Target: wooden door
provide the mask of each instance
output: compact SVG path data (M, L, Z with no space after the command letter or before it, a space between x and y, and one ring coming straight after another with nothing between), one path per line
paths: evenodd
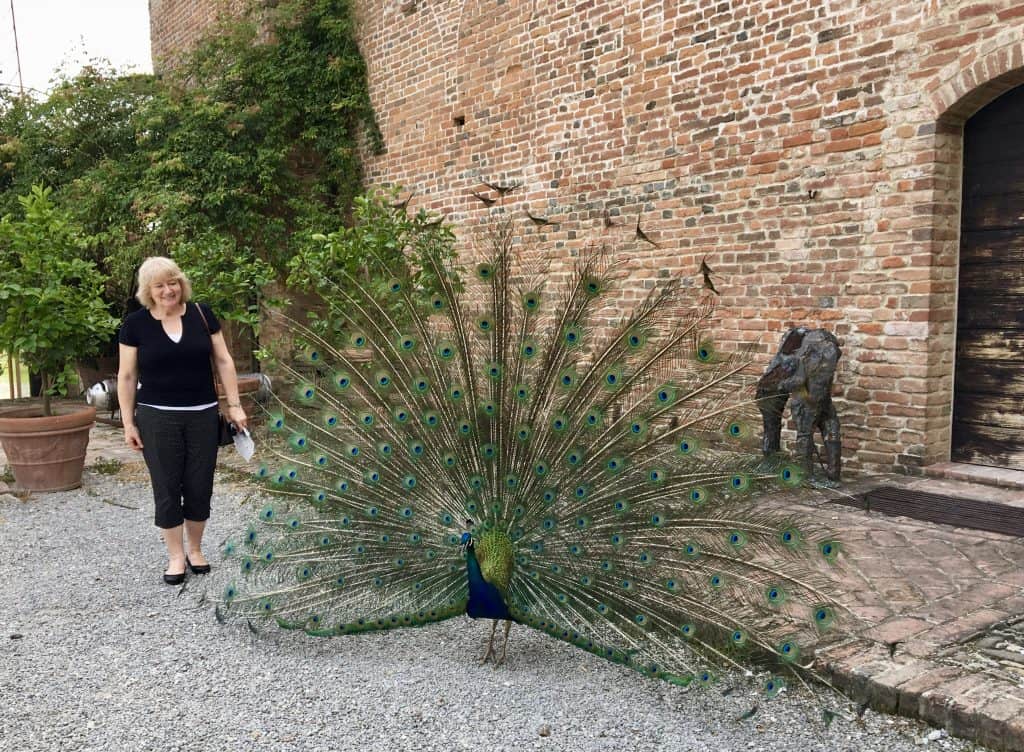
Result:
M967 122L964 135L964 169L952 445L952 457L954 461L1024 470L1024 87L1018 87L989 104Z

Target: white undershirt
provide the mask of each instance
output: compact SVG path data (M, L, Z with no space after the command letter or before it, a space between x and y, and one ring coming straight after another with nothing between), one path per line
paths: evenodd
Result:
M137 403L141 406L144 406L159 410L182 411L198 411L205 410L218 405L218 402L208 404L189 406L173 406L157 405L145 403Z

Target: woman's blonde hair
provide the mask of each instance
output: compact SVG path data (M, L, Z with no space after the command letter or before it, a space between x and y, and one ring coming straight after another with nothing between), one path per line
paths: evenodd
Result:
M138 290L135 298L146 308L152 308L155 304L150 288L155 282L173 279L178 280L181 286L183 303L188 302L191 297L192 289L191 284L187 277L173 260L160 256L147 258L140 266L138 272Z

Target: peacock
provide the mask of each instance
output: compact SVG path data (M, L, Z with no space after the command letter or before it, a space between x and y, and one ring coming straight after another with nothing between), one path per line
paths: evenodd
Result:
M257 478L265 492L256 521L224 544L226 581L217 612L325 637L425 625L462 615L491 621L482 661L505 662L512 625L527 626L656 679L680 685L706 684L723 671L767 667L764 691L774 696L791 680L812 677L812 647L833 626L839 607L830 593L841 545L829 531L760 503L765 492L806 486L799 467L782 457L764 457L751 446L751 353L719 351L708 335L715 297L671 278L653 286L625 310L615 287L624 276L622 266L600 245L578 253L571 271L559 273L519 247L520 235L510 219L500 221L480 262L466 266L428 255L421 271L398 269L383 293L365 288L359 274L342 270L323 283L335 324L302 322L282 311L295 354L274 363L283 379L267 405Z

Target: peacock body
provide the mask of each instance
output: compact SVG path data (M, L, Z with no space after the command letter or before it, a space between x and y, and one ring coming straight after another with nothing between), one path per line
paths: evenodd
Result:
M609 292L618 269L600 252L585 253L562 280L516 255L514 229L506 222L493 232L490 257L467 272L427 257L435 289L424 290L407 268L396 274L383 298L366 291L345 272L327 289L340 327L310 327L288 319L299 356L277 364L287 378L268 409L259 476L270 498L248 530L225 545L232 580L223 591L221 611L323 636L423 625L460 615L506 621L504 652L512 622L532 627L642 673L680 684L710 680L716 669L766 662L776 668L766 690L777 693L786 676L809 672L809 648L833 622L835 607L828 595L829 571L840 546L827 532L757 504L761 492L802 483L797 466L763 458L747 445L746 415L755 413L744 357L719 355L704 335L713 306L672 280L653 289L628 312L619 313ZM485 659L493 654L494 623Z

